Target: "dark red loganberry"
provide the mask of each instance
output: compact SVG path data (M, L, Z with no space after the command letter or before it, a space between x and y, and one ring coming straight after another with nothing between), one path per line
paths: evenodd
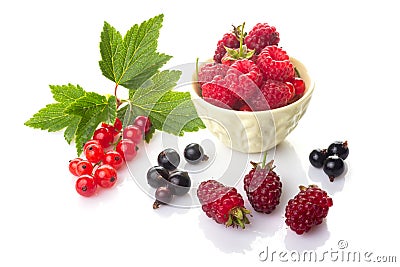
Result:
M104 148L108 148L111 144L113 142L114 136L112 132L107 128L101 127L94 132L93 138L94 140L98 140L102 147Z
M76 158L74 159L69 161L69 171L75 176L80 176L77 173L77 164L81 161L83 160L80 158Z
M133 159L136 156L137 152L137 147L135 143L129 139L122 139L117 145L116 147L116 151L122 156L125 161L129 161Z
M235 188L225 186L219 182L214 180L209 180L207 181L203 181L199 186L197 190L197 196L202 206L202 210L206 213L207 216L213 219L220 224L224 224L227 226L239 226L245 229L245 224L250 223L247 216L251 212L244 208L244 201L242 197Z
M120 168L124 163L123 158L120 153L119 153L116 151L107 151L104 156L103 163L106 164L110 165L116 169L116 170Z
M86 157L87 160L92 163L98 163L98 162L103 160L104 155L104 151L102 146L97 144L90 144L92 145L88 145L84 151L84 153Z
M93 170L93 165L87 160L82 160L77 164L76 169L77 176L86 175L91 175Z
M145 134L149 132L151 126L151 122L149 118L145 116L137 116L133 124L141 130Z
M279 204L282 191L282 184L279 177L273 170L273 161L264 166L260 165L261 164L252 163L254 167L244 178L244 188L250 203L253 207L255 211L264 213L268 214L272 212Z
M94 181L93 177L89 175L81 175L83 176L79 176L76 182L75 187L77 192L81 195L87 197L89 197L95 194L97 187L96 183Z
M116 183L117 179L117 171L111 165L105 164L106 165L102 165L97 168L94 174L94 179L95 183L104 188L109 188L113 186Z
M286 218L285 223L295 232L300 235L310 230L314 226L322 223L323 219L327 216L329 209L333 204L332 198L329 197L325 191L321 189L314 185L308 186L310 187L300 186L300 192L292 199L290 199L285 209L285 216Z

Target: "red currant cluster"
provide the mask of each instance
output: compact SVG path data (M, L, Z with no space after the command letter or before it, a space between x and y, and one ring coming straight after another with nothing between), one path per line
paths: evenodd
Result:
M92 139L85 143L83 150L86 159L76 158L69 161L69 169L72 174L78 178L75 187L77 192L81 195L87 197L94 195L98 186L105 188L111 188L117 181L117 170L123 166L124 162L132 160L136 156L138 148L137 146L143 139L145 134L149 132L151 125L149 118L144 116L138 116L132 124L123 129L121 120L117 118L114 125L102 123L100 128L95 131Z

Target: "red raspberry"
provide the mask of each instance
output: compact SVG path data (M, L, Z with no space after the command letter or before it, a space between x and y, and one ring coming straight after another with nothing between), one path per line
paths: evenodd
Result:
M201 67L197 78L200 85L203 85L204 83L211 82L215 76L219 75L223 77L225 77L227 70L228 72L229 67L223 64L215 63L210 63Z
M264 47L272 45L278 45L279 41L280 41L279 34L276 30L276 28L267 24L268 23L257 23L253 28L248 34L245 38L244 41L245 45L250 49L255 49L257 55L258 54L259 54Z
M293 85L295 89L295 95L303 96L302 95L304 94L305 90L305 84L303 80L304 79L298 78L300 77L295 77L291 82Z
M300 235L310 230L312 226L322 223L323 219L327 216L329 208L333 205L332 199L328 196L326 192L315 185L310 185L310 187L300 186L300 191L294 198L289 200L285 210L286 224L295 232Z
M207 216L213 219L220 224L225 224L227 227L232 226L239 226L245 229L245 224L250 223L246 215L251 213L244 206L244 201L242 197L235 188L226 186L215 180L209 180L207 181L203 181L199 186L197 190L197 195L202 206L202 210L206 213Z
M269 79L281 81L289 81L295 78L295 72L293 64L291 63L287 54L283 49L276 46L266 46L257 57L257 64L264 76L265 80Z
M287 105L293 97L294 93L294 87L282 82L271 80L267 80L261 88L261 92L257 94L254 98L250 99L247 103L253 111L259 111L273 109L281 107Z
M221 60L224 55L225 55L226 51L225 47L232 48L239 48L240 43L239 42L238 38L232 33L226 33L221 40L218 41L214 56L214 62L219 63L221 63Z
M252 111L250 107L249 108L248 104L244 103L239 106L239 111Z
M248 199L255 211L269 214L273 211L280 202L280 198L282 191L282 184L279 177L273 170L273 160L267 164L259 164L252 162L253 168L244 178L244 189L246 192Z
M211 82L203 84L202 89L202 95L204 100L216 106L228 109L233 109L239 101L239 97L234 93L230 90L227 84L223 78L217 74Z
M252 80L256 85L260 87L261 86L263 81L263 77L260 70L256 64L252 61L247 59L241 59L243 60L238 60L233 63L228 71L228 73L232 72L236 69L237 70Z
M252 98L260 90L259 88L262 84L262 75L258 67L251 61L246 59L242 59L235 62L228 71L224 79L226 85L231 92L233 92L242 99L246 101Z

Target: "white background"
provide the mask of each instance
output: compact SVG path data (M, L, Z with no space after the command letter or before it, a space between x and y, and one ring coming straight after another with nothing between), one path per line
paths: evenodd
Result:
M221 266L269 265L271 258L261 263L258 255L268 247L269 251L293 251L316 250L320 253L338 250L338 240L348 241L348 251L373 252L373 256L394 254L399 262L398 192L399 184L398 152L399 80L399 19L396 1L142 1L39 1L3 1L0 5L0 52L2 143L0 197L0 266L136 266L139 262L181 266L217 263ZM160 13L166 14L159 42L159 51L175 56L166 67L194 62L195 58L206 59L212 56L217 41L233 25L246 21L248 28L258 22L267 22L277 27L281 37L280 45L306 65L316 83L316 89L307 113L284 143L277 147L275 155L276 171L281 176L284 186L281 205L270 215L254 214L248 229L227 229L207 218L199 208L185 209L164 206L155 212L151 207L153 200L140 189L135 179L144 179L149 164L155 164L155 157L165 143L159 133L150 145L141 146L136 160L130 164L135 180L125 168L119 174L120 181L114 189L101 191L97 196L89 199L81 197L74 191L74 179L68 172L68 161L76 156L74 147L66 144L61 133L48 133L26 127L22 124L39 109L52 101L48 84L78 83L89 91L112 93L113 84L101 75L98 65L100 33L105 20L124 34L131 26ZM327 221L303 236L298 236L286 228L283 217L285 204L296 193L298 184L320 184L333 198L334 204L329 213ZM309 167L308 154L314 148L327 146L333 140L349 140L350 151L347 174L330 184L322 171ZM238 155L223 147L205 131L175 141L180 148L190 141L214 140L217 151L214 164L216 169L228 165L222 161L235 156L258 160L260 155ZM240 178L251 168L248 163L246 169L228 170L237 175L239 192L243 192ZM323 264L332 264L329 258Z

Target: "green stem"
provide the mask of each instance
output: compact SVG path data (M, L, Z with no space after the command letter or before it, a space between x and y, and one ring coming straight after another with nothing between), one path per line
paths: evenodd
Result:
M198 81L199 66L199 58L196 58L196 81Z
M260 166L264 169L266 165L266 161L267 155L268 154L266 150L263 156L262 166Z
M240 40L239 52L239 56L242 56L243 54L243 46L244 32L245 22L243 22L243 25L242 23L240 31L240 35L239 42Z

